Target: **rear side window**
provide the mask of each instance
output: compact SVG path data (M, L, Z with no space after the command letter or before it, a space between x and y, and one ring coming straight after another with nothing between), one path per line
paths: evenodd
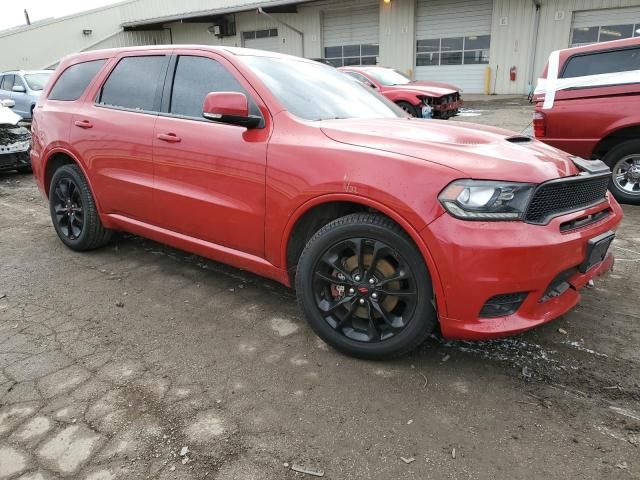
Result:
M622 72L636 70L640 69L640 48L631 48L622 50L608 51L571 57L568 61L562 75L562 78L569 78L601 74Z
M48 98L50 100L73 101L78 99L84 92L97 73L102 67L106 60L102 59L77 64L70 66L62 73L49 93Z
M123 58L113 70L101 90L98 102L102 105L145 111L159 111L160 98L168 56L137 56Z
M207 94L211 92L241 92L248 96L250 114L260 116L260 112L257 106L242 86L224 66L214 59L194 56L179 56L177 64L174 79L169 112L173 114L201 119L204 100Z

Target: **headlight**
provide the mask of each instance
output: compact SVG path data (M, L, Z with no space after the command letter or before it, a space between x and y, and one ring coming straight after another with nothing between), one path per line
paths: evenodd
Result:
M527 206L535 185L524 183L471 180L456 180L450 184L440 193L439 200L447 211L456 218L467 220L520 220Z

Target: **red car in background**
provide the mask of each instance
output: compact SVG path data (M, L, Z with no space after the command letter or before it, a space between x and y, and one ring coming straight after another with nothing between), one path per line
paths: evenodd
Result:
M458 87L446 83L431 81L413 81L401 73L394 69L376 66L351 66L338 68L338 70L358 80L379 92L414 117L421 117L447 119L456 115L463 104L461 97L461 91ZM425 105L430 108L424 109Z
M626 39L566 49L553 53L543 71L534 96L536 107L534 118L534 133L537 139L555 147L581 157L601 159L612 169L610 190L619 202L640 205L640 73L640 37ZM547 89L552 91L547 99Z

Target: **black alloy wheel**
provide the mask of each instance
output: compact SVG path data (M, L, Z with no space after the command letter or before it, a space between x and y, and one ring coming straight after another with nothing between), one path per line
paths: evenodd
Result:
M416 296L415 279L410 267L392 247L385 243L371 238L350 238L334 245L322 255L314 270L314 291L316 304L327 323L339 333L353 340L364 342L381 342L398 334L406 327L415 312Z
M434 307L430 277L421 254L406 233L389 218L376 214L356 213L334 220L316 233L307 244L298 263L296 278L296 289L299 302L309 324L320 337L335 348L354 356L371 359L380 359L404 354L419 345L433 330L437 322Z
M98 248L108 243L112 237L113 231L105 228L101 223L96 204L87 181L81 169L76 164L69 164L59 167L54 173L50 184L49 193L50 212L53 224L58 236L65 245L73 250L84 251Z
M53 193L53 207L55 214L55 221L59 227L59 231L70 240L77 240L81 235L84 225L84 214L80 189L71 178L67 177L61 179L55 186Z

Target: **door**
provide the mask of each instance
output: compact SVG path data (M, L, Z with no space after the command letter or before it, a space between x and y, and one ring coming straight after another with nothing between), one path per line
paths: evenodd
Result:
M26 119L31 118L31 104L32 100L30 96L28 95L26 86L23 80L19 75L15 75L12 94L12 98L15 102L14 112ZM15 87L22 88L22 91L16 91Z
M265 116L266 108L260 109L248 84L235 73L232 66L214 54L203 56L181 55L175 59L175 74L167 76L174 79L164 88L163 113L157 120L154 138L154 165L155 179L154 202L157 214L154 222L173 231L258 256L264 255L265 180L268 132L268 119L261 128L249 129L239 126L212 122L201 117L206 93L218 91L234 91L248 94L251 114Z
M356 2L348 2L356 5L348 8L339 8L333 7L323 12L322 36L323 42L323 57L336 67L355 65L376 65L379 52L379 2L375 0L363 0Z
M489 61L493 0L475 0L474 2L442 0L418 0L416 7L416 63L415 76L417 80L443 81L460 87L465 93L483 93L486 68Z
M94 189L103 213L121 215L144 222L151 222L155 207L152 202L153 194L153 175L152 146L153 132L159 109L163 84L170 55L150 55L125 56L120 58L95 96L79 108L73 116L70 137L70 142L90 171Z
M14 74L6 74L0 77L0 100L11 99L12 97L12 89L14 82Z

